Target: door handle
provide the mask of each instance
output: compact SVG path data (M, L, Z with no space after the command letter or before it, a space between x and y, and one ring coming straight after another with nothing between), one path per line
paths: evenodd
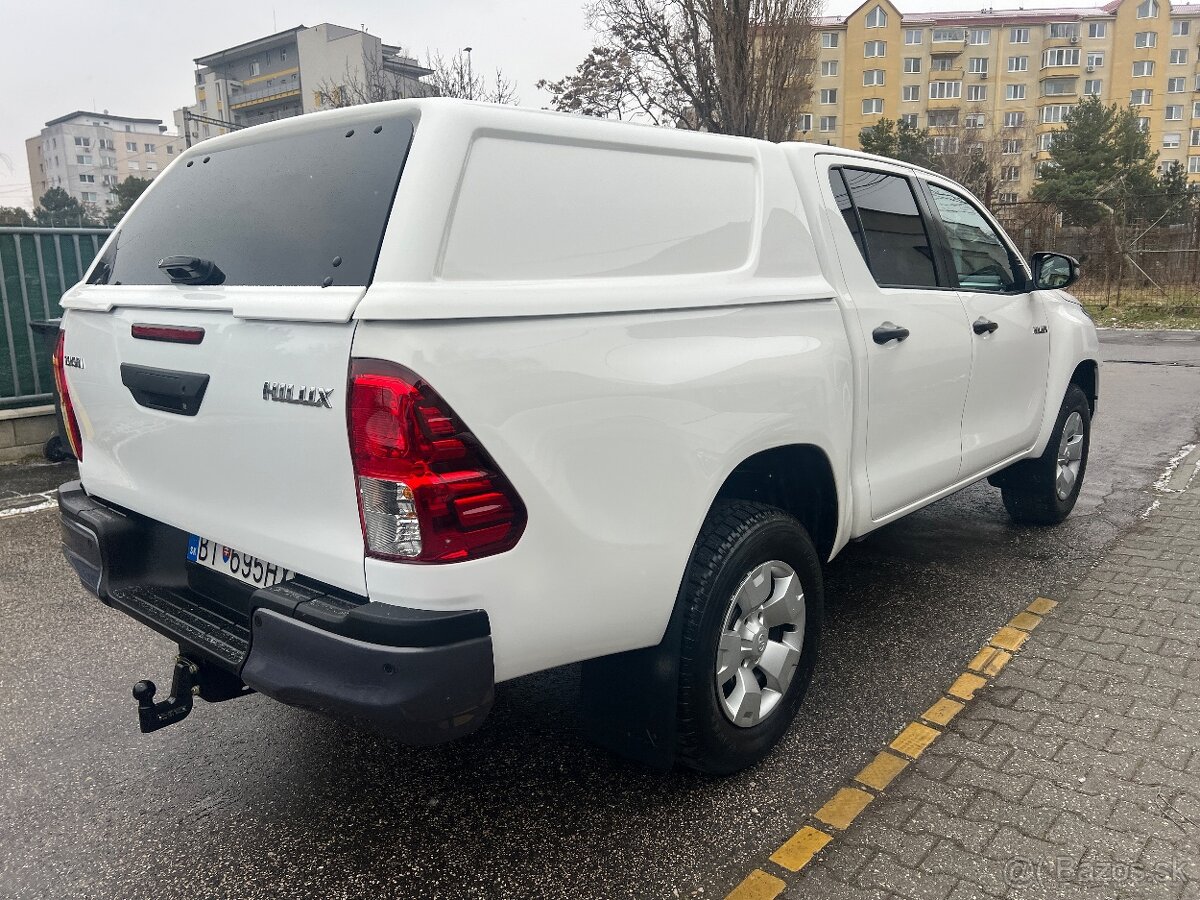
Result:
M984 317L979 317L973 324L973 330L976 335L990 334L996 331L999 326L996 322L989 320Z
M876 344L882 345L894 340L901 342L910 336L910 331L902 326L899 326L889 321L885 321L872 331L872 338Z

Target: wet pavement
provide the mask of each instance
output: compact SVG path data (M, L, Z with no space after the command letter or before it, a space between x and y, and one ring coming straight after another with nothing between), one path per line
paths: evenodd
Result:
M60 558L53 510L0 519L0 883L6 896L173 897L657 897L721 896L744 876L747 862L792 834L794 822L858 769L905 723L921 712L996 628L1037 595L1053 597L1077 582L1156 497L1152 484L1181 446L1196 439L1200 416L1200 333L1103 332L1101 394L1087 481L1074 516L1054 530L1009 525L997 491L981 483L850 545L827 570L827 627L817 676L796 725L773 755L757 769L722 781L679 771L660 775L623 762L583 742L576 713L578 670L572 666L500 685L493 717L479 733L452 745L412 750L255 696L218 705L200 704L187 721L149 736L139 735L129 687L141 676L167 681L173 645L85 594ZM13 473L0 470L0 491Z

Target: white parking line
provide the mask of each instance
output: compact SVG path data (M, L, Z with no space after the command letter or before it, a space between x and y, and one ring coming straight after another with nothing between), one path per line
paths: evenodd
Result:
M0 510L0 519L12 518L50 509L56 508L58 504L54 490L36 494L29 495L16 499L32 501L30 505Z

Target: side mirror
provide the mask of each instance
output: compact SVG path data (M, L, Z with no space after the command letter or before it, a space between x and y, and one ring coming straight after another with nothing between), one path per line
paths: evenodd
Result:
M1039 289L1064 289L1078 280L1080 272L1077 260L1064 254L1049 252L1038 252L1031 257L1034 286Z

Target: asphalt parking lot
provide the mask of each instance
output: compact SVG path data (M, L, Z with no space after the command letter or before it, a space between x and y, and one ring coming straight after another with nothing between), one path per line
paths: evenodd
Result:
M827 570L827 632L817 677L797 724L771 758L755 770L722 781L683 772L649 773L582 742L575 710L578 669L555 670L499 686L495 713L482 731L454 745L409 749L256 696L218 705L200 704L186 722L143 737L128 688L141 677L167 683L173 645L85 594L60 558L54 509L0 517L0 881L5 897L177 897L720 897L745 874L747 860L790 835L799 810L810 809L930 702L992 632L1036 596L1054 597L1082 576L1155 499L1154 481L1200 426L1200 333L1103 332L1101 394L1086 484L1074 516L1054 530L1010 526L995 489L981 483L849 546ZM27 470L21 490L33 494L69 473L60 468Z

